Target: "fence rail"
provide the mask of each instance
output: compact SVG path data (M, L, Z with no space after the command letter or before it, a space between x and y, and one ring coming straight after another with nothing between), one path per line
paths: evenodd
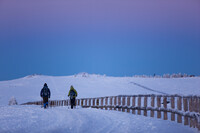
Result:
M115 110L125 112L129 112L129 113L147 116L153 117L162 118L165 120L171 119L171 121L176 121L179 123L184 123L184 125L188 125L191 127L197 128L200 132L200 97L198 96L190 96L170 95L121 95L117 96L111 96L92 98L86 98L76 99L76 105L81 106L84 108L89 108L89 107L93 108L109 110ZM59 106L69 106L71 101L67 100L51 100L50 103L50 107ZM33 104L38 105L42 105L42 101L38 101L34 102L29 102L22 105L31 105Z

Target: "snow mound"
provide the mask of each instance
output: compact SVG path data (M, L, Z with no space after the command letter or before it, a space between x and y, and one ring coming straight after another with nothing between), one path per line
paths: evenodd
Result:
M18 104L15 97L11 97L11 98L8 105L17 105Z

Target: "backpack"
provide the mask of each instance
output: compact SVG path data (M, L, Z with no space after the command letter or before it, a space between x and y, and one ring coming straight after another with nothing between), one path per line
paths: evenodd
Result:
M49 88L45 87L43 89L43 97L48 97L49 91L48 93L48 89Z
M70 90L70 99L74 98L76 94L74 90Z

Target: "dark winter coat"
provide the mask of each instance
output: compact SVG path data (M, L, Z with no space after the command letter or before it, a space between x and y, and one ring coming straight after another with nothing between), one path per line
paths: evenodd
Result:
M51 93L49 88L46 86L44 86L41 91L40 94L41 97L46 97L50 98Z

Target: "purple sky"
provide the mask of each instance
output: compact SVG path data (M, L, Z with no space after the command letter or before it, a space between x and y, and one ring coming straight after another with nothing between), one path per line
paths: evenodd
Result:
M84 71L91 73L97 73L118 76L141 74L151 74L176 73L180 72L184 73L200 75L200 65L199 61L200 55L200 0L118 0L40 0L0 0L0 57L1 61L0 80L10 79L23 76L34 73L40 73L50 75L65 75L72 74ZM40 65L44 63L50 67L46 68Z

